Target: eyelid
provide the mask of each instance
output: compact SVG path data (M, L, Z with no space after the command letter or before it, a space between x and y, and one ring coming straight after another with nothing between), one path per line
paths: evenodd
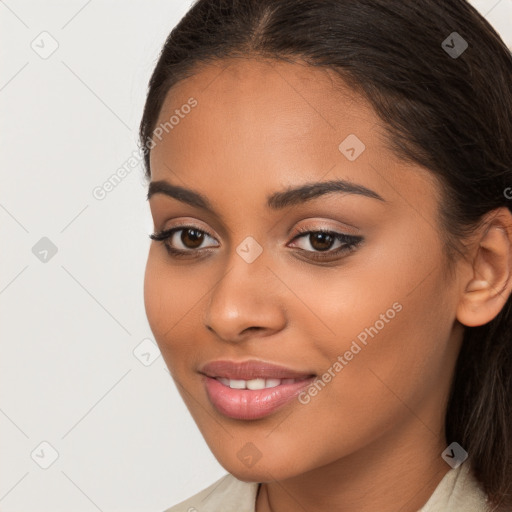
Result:
M351 227L343 227L339 226L335 227L331 225L325 224L326 221L315 221L312 225L300 226L294 230L294 238L298 235L307 234L313 232L321 232L337 234L349 236L357 237L361 236L360 231L355 228Z
M217 238L206 228L202 227L194 221L186 221L186 220L177 223L159 231L160 233L169 232L172 230L185 230L191 228L198 230L203 232L211 238L215 239L218 242Z
M150 238L156 240L164 240L172 238L177 232L184 231L188 229L194 229L200 231L210 238L218 242L215 236L211 235L207 230L192 223L186 223L184 224L179 224L157 231L150 235ZM196 250L189 250L186 252L196 252L202 249L198 249Z
M300 226L294 231L293 235L287 235L292 241L302 235L319 232L332 233L335 235L343 235L349 237L361 238L357 233L353 233L349 230L345 230L341 228L332 228L326 225L320 226ZM152 235L163 235L174 230L173 236L176 231L191 229L197 229L218 242L217 238L211 234L209 230L196 224L194 221L187 222L186 220L157 231Z
M363 236L346 233L342 230L331 229L324 226L318 227L299 227L289 243L292 243L301 238L307 239L307 236L315 233L326 233L332 236L336 242L340 242L341 246L335 249L330 249L326 251L319 251L304 249L300 249L301 252L310 254L307 259L320 263L327 262L327 258L332 257L336 258L340 254L349 253L365 241ZM176 233L190 229L195 229L202 232L207 236L217 241L215 237L206 230L199 227L192 222L187 224L178 224L152 234L150 238L161 242L171 254L174 258L185 257L199 257L209 252L217 246L212 246L190 249L182 249L171 246L167 241L172 239Z

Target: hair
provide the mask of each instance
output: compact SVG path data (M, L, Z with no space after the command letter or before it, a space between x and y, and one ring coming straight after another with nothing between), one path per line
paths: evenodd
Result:
M466 0L230 0L197 0L168 36L151 77L139 132L139 143L143 151L146 178L150 177L150 142L165 98L174 85L197 72L201 65L232 58L261 58L294 62L333 70L342 81L368 100L384 124L387 147L403 161L418 164L429 170L441 186L439 221L449 270L458 253L464 255L464 239L479 227L485 214L499 207L511 208L511 201L505 192L512 184L512 53L490 24ZM510 295L505 305L493 320L482 326L466 327L451 386L445 418L446 442L457 441L468 453L474 474L483 487L494 510L506 511L512 506L512 309ZM449 55L442 45L456 31L469 45L460 56Z

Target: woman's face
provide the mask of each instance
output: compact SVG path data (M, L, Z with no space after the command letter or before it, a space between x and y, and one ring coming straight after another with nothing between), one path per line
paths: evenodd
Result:
M145 303L149 324L182 397L215 456L226 469L244 481L282 480L334 463L360 467L378 460L439 460L444 447L443 422L448 390L461 340L462 326L455 321L460 289L458 275L448 281L438 226L438 185L426 169L399 161L385 146L384 130L368 104L326 70L295 64L238 59L205 66L171 90L161 111L151 156L150 206L156 232L182 227L165 241L152 241L145 276ZM295 372L297 377L317 376L306 381L283 381L284 372L228 373L226 367L205 371L205 364L223 360L238 364L249 360L277 365ZM321 185L303 194L281 195L287 190L340 180L355 186L322 193ZM178 196L170 185L202 195L209 209L181 191ZM175 258L163 244L188 253ZM266 389L236 389L255 379L248 387L271 386Z

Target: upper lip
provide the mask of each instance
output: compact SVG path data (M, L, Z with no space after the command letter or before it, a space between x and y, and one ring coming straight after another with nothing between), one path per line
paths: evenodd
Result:
M249 360L238 362L227 360L217 360L204 364L201 368L199 372L213 378L223 378L243 380L249 380L258 378L293 379L299 379L315 375L313 373L295 370L274 364L256 360Z

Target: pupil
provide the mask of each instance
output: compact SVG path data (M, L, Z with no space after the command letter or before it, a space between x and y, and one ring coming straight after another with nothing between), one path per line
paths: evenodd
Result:
M317 250L327 250L331 247L333 240L333 236L327 233L315 233L310 235L310 242L313 247ZM320 241L320 247L318 247L318 244L312 242L311 237L313 237L313 240Z
M184 245L189 247L190 245L194 248L200 246L204 236L200 231L192 228L182 231L181 241L185 244ZM192 233L192 235L188 237L188 242L186 239L188 234ZM190 241L191 239L191 243L189 243Z

